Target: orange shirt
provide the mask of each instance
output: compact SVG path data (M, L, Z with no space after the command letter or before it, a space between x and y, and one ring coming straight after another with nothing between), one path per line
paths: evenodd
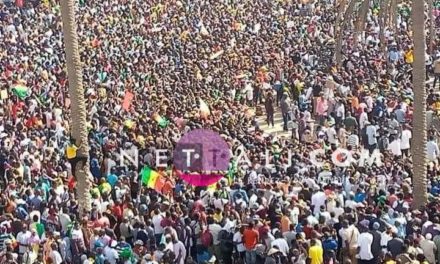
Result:
M284 215L281 219L281 229L282 233L288 232L290 228L291 221L290 221L289 217L288 217Z
M351 98L351 104L352 108L356 111L359 107L359 99L357 97L353 96Z
M243 233L243 239L244 245L246 248L246 249L250 250L254 249L257 244L259 240L259 233L255 229L251 229L247 228Z

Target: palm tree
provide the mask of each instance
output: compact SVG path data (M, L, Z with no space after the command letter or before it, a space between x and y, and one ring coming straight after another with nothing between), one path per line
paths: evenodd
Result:
M380 31L379 33L381 53L384 57L386 57L385 52L386 54L387 45L385 37L385 28L387 25L389 9L390 4L388 0L386 1L382 1L380 5L379 18L378 16L379 22Z
M88 158L89 154L87 123L87 117L86 102L84 96L84 91L82 73L82 65L80 60L77 30L75 19L75 10L76 0L61 0L60 3L63 26L64 42L66 54L66 59L69 87L68 91L71 99L71 136L75 141L75 143L78 148L77 153L77 157L82 157L85 162L79 162L74 169L77 182L77 196L79 205L79 209L80 214L84 214L85 210L88 211L91 209L91 198L90 194L91 184Z
M412 27L414 46L413 78L414 104L415 105L413 120L413 140L412 144L413 168L414 173L413 182L413 194L414 196L413 207L416 208L426 204L427 200L427 155L426 151L427 137L426 108L425 69L425 16L424 7L425 1L421 0L413 0L412 7Z
M430 55L432 55L434 46L434 43L436 39L435 21L434 12L434 0L429 0L427 1L428 5L428 18L430 22L429 25L429 44L428 46Z
M350 19L354 12L353 13L356 4L358 0L351 0L347 8L344 13L343 20L342 22L338 22L336 23L341 23L341 25L338 24L334 27L338 30L337 35L335 51L335 58L337 65L341 66L342 60L342 51L344 32L347 28L347 24L349 23ZM344 9L344 6L340 6L340 11ZM345 2L340 3L345 5Z

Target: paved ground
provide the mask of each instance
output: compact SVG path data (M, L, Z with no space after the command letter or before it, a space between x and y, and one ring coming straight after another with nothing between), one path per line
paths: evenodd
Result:
M275 126L274 127L270 126L267 125L265 112L263 110L263 115L257 118L257 121L259 126L265 133L280 136L290 136L292 132L287 132L283 131L283 122L281 112L282 111L278 108L275 109L274 118L274 122Z
M274 121L275 125L274 127L270 126L267 125L265 112L264 111L264 107L262 104L263 110L263 115L258 117L257 120L259 126L265 133L273 135L282 136L286 136L290 137L291 136L291 132L287 132L283 131L283 122L282 118L281 111L278 106L277 108L276 106L274 117ZM426 81L426 84L432 84L434 79L430 77L430 79Z

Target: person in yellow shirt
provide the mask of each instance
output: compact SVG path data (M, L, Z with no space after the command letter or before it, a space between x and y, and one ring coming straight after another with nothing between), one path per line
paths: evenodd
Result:
M407 51L404 56L405 60L406 63L408 64L412 64L414 60L413 50L411 49Z
M75 139L71 138L69 143L66 148L66 157L69 162L71 165L71 166L72 175L75 177L76 164L80 161L84 161L83 162L87 161L88 157L80 157L77 155L77 151L79 147L75 145Z
M213 217L215 222L220 223L222 222L223 216L221 209L217 208L214 213Z
M322 264L323 262L323 249L321 245L315 240L317 239L312 239L310 242L310 247L308 253L310 260L310 264Z

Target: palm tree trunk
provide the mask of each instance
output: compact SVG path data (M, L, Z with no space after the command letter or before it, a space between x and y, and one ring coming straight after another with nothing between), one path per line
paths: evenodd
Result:
M391 0L390 7L389 15L390 17L389 25L390 29L392 29L393 32L396 32L397 28L397 14L398 16L397 8L398 0Z
M367 19L368 14L370 7L370 0L363 0L363 2L360 8L359 14L356 20L355 31L356 31L354 39L354 43L357 44L359 36L361 35L364 30L365 26L365 23Z
M338 13L336 19L335 26L335 34L337 31L338 33L341 26L340 23L341 23L342 15L344 14L344 10L345 10L347 4L347 0L340 0L339 2Z
M338 66L340 66L342 62L342 49L343 43L344 31L346 30L347 24L351 15L353 14L354 8L357 1L358 0L351 0L344 14L342 23L338 30L336 43L335 52L335 59Z
M379 22L380 30L379 34L381 51L382 57L383 55L386 59L386 53L387 45L385 37L385 28L387 24L389 8L389 0L383 0L380 5L379 18L378 16Z
M78 162L76 168L72 168L75 172L77 183L76 190L80 216L87 212L91 210L91 201L90 190L91 186L89 166L89 150L88 139L86 102L84 96L84 91L82 73L82 65L80 59L77 30L75 19L75 0L61 0L60 3L63 25L63 29L69 87L68 91L71 99L71 136L75 141L75 145L78 147L77 156L86 159L86 162Z
M412 7L412 26L414 46L413 78L414 104L415 105L413 120L413 140L412 145L413 169L414 173L413 182L413 193L414 199L413 204L413 208L419 208L427 203L427 159L426 146L427 142L426 105L425 74L426 69L425 66L425 39L424 0L413 0Z
M428 13L429 11L428 17L430 21L429 36L429 54L431 54L433 53L434 43L436 39L435 25L434 10L434 0L428 0Z

